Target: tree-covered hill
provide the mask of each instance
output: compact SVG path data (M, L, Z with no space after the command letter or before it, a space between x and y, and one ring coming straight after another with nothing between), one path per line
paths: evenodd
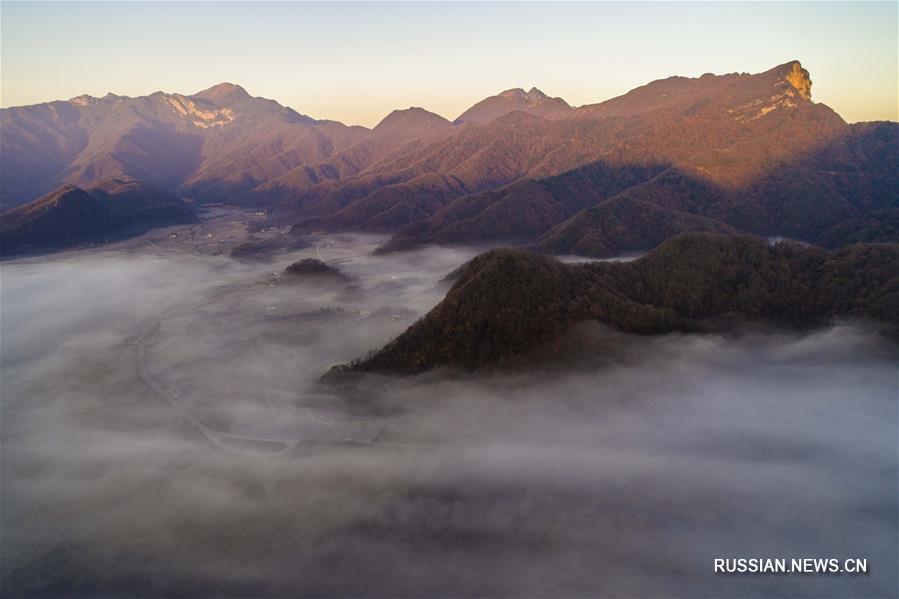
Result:
M578 322L594 320L624 332L650 334L714 329L716 317L736 315L747 320L763 320L790 327L820 326L838 317L858 317L899 325L899 244L858 244L836 251L790 243L769 244L758 237L690 234L671 239L646 256L631 263L564 264L555 259L518 250L494 250L476 257L464 269L442 302L405 332L371 357L337 369L401 374L417 373L441 366L472 370L496 367L557 339Z

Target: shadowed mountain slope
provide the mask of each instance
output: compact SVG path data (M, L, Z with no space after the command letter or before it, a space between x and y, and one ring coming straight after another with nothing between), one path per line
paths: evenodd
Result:
M549 119L519 111L508 113L479 126L470 126L438 143L422 145L382 163L361 175L321 191L312 188L281 208L328 214L315 220L311 226L366 229L370 214L384 211L385 206L406 202L410 194L426 193L421 183L424 177L441 176L441 194L450 201L433 216L441 223L451 221L453 193L460 196L496 189L521 179L545 179L598 161L612 168L654 165L676 168L727 191L742 190L776 170L850 135L851 128L828 107L810 101L810 83L795 60L763 73L667 79L604 103L574 110L560 118ZM345 213L338 213L352 204L364 205L376 199L377 210L359 206ZM429 223L424 229L430 234L435 223ZM541 233L557 223L546 223ZM474 225L467 209L465 219ZM418 242L429 242L427 234Z
M549 228L568 219L579 212L657 175L664 167L656 165L613 166L600 162L576 169L559 176L540 180L524 179L499 189L466 196L454 201L426 220L411 225L399 233L380 249L381 253L411 248L423 243L435 243L448 244L496 239L529 242Z
M730 315L776 322L790 326L821 325L836 317L863 317L899 325L899 244L858 244L836 252L789 243L771 245L755 237L692 234L671 239L646 256L631 263L564 264L552 258L515 250L496 250L480 255L467 265L441 303L386 347L360 362L336 369L400 374L421 372L441 366L473 370L502 366L538 348L556 343L576 323L595 320L621 331L644 334L715 329L717 318Z
M593 148L604 134L592 123L553 121L523 112L512 112L481 126L456 126L452 135L430 143L411 144L357 176L307 189L293 196L292 200L277 207L277 211L296 212L317 217L311 223L301 218L295 222L302 226L371 230L368 221L373 216L407 204L410 198L421 195L439 200L439 207L458 197L498 187L533 174L562 172L589 162L595 154ZM573 153L566 150L569 139L580 139L584 147ZM410 222L391 222L391 230L396 231Z
M825 231L818 239L820 245L833 248L860 242L874 243L879 242L895 242L899 237L899 209L875 210L860 217L849 219Z
M738 231L720 221L673 209L668 209L630 196L625 193L581 211L571 218L554 227L541 236L531 249L548 254L572 254L595 257L609 257L653 248L667 239L687 232L704 232L734 234Z
M66 185L42 198L0 213L0 255L6 257L22 254L56 251L81 245L102 243L142 233L153 228L198 222L197 216L189 206L180 200L152 186L133 180L110 179L87 189Z
M850 220L864 219L869 212L899 208L899 124L883 122L846 126L842 133L827 142L774 165L749 184L734 187L708 180L701 169L634 165L626 168L600 163L534 182L525 180L492 192L460 198L422 222L408 226L382 247L382 252L412 248L423 243L449 244L512 238L527 242L536 240L565 219L554 218L563 209L543 218L533 218L534 206L575 206L579 209L591 208L610 198L610 188L640 202L619 206L615 213L618 224L629 221L636 224L646 215L647 206L656 206L655 215L669 210L702 218L693 222L719 221L716 228L690 226L687 230L726 230L732 228L762 235L780 235L815 243L827 243L828 230ZM574 229L562 236L557 229L545 247L559 253L580 253L600 257L613 255L614 250L577 240L585 236L603 236L607 247L631 247L634 238L611 222L601 231L597 218L601 211L595 209L566 225ZM621 172L645 173L626 188L608 186ZM666 238L670 232L660 228L647 238ZM683 216L671 215L674 221L684 223ZM652 249L653 244L634 249ZM879 239L899 241L897 237Z

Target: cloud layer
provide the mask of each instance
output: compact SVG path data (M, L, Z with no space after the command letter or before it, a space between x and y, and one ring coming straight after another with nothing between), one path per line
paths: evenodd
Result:
M288 281L273 274L302 252L269 264L242 264L222 257L142 256L103 252L4 265L2 328L2 582L4 594L114 596L137 595L350 596L891 596L896 590L897 386L895 354L872 330L844 325L806 335L748 332L737 337L617 338L622 350L596 368L478 378L373 379L351 390L318 383L321 372L382 345L434 305L446 290L437 282L475 250L429 250L385 258L368 256L376 238L347 236L323 241L320 252L353 279L349 282ZM861 557L870 560L868 576L721 577L711 570L715 557ZM325 434L338 425L358 423L378 436L372 445L286 444L275 454L258 444L217 446L183 416L196 417L221 440L235 431L280 440ZM179 412L139 376L136 341L143 340L147 375L185 411Z

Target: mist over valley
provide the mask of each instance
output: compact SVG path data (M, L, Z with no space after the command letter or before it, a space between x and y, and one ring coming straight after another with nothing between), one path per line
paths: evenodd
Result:
M888 596L895 584L895 346L870 324L838 324L802 333L746 329L737 334L634 336L599 328L586 331L617 351L592 366L482 375L434 373L412 378L368 377L363 384L328 384L319 379L329 368L381 347L437 304L450 286L443 278L483 248L431 248L385 257L371 254L384 237L352 235L316 237L309 247L250 262L181 248L190 228L181 226L110 247L5 263L2 268L3 594L36 596L285 595L507 596L560 595L622 596L695 595ZM867 556L871 574L857 577L723 578L712 573L712 559L722 555L813 555ZM320 255L346 278L290 278L282 270L291 263ZM233 214L200 226L194 238L224 237Z

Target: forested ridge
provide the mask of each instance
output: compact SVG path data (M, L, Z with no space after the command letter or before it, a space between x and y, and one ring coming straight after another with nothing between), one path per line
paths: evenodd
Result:
M0 212L0 256L4 257L61 250L88 244L99 244L140 234L154 228L199 222L199 218L189 205L177 198L153 186L134 180L110 179L84 189L73 185L66 185L52 193L26 204Z
M838 317L864 318L899 325L899 244L857 244L837 251L785 242L772 245L757 237L687 234L668 241L646 256L630 263L565 264L553 258L512 249L493 250L477 257L465 267L443 301L409 329L377 353L341 369L390 373L418 373L441 365L471 370L500 366L519 355L553 341L578 322L595 320L624 332L650 335L679 331L712 330L715 317L736 315L749 321L762 320L792 327L821 326Z

